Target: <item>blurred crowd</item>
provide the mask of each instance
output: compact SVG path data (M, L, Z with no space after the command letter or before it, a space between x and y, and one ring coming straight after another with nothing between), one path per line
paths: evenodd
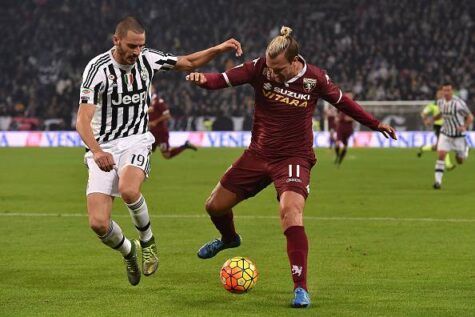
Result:
M301 45L301 53L309 62L327 70L331 77L345 90L351 90L361 100L415 100L432 99L438 85L447 81L453 84L472 109L475 102L475 1L469 0L339 0L325 1L179 0L154 1L136 0L31 0L27 1L3 0L0 16L0 129L23 130L45 129L50 130L73 128L74 116L78 106L79 88L84 67L90 59L112 47L111 37L117 20L129 14L140 17L147 27L147 47L182 55L206 48L233 36L242 42L245 56L238 59L232 54L224 54L202 69L206 71L223 71L244 61L263 55L267 42L277 34L282 25L290 26ZM248 118L252 116L253 92L249 87L210 92L192 86L184 81L184 74L172 72L157 76L155 83L159 93L171 107L175 130L194 129L193 118L223 116Z

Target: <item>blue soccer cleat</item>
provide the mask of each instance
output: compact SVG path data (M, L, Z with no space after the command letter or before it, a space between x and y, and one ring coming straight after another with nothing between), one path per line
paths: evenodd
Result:
M225 243L218 239L215 239L205 244L199 249L197 254L199 258L204 259L208 259L214 257L216 254L225 249L238 247L241 243L241 238L238 234L235 239L229 243Z
M294 298L292 301L291 306L294 308L305 308L310 306L310 300L308 292L304 289L300 287L297 287L294 291Z

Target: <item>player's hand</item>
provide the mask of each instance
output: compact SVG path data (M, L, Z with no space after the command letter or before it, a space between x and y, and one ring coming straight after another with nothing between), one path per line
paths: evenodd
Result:
M397 140L396 131L394 128L386 124L380 123L378 126L377 130L380 132L387 138L391 137L392 139Z
M466 132L467 131L467 127L465 126L459 126L461 127L457 127L457 131L462 132Z
M112 154L109 153L101 150L99 151L98 151L93 154L93 158L94 160L101 170L108 172L112 170L114 168L115 164Z
M243 53L240 42L236 40L233 38L232 38L228 40L216 46L216 47L219 51L221 53L231 50L235 50L236 52L235 56L236 55L238 57L242 55Z
M191 73L185 77L187 81L189 81L197 85L204 85L207 81L207 80L203 73L202 73L195 72Z
M148 126L149 128L153 128L158 124L155 122L149 122Z
M426 127L428 127L432 125L433 124L433 120L430 118L426 118L425 120L424 118L424 123Z

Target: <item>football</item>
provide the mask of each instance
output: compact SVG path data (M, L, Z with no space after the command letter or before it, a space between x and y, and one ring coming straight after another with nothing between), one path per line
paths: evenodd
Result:
M244 293L248 291L254 287L258 279L258 272L256 267L251 260L247 258L238 256L227 260L223 265L220 271L220 278L223 285L226 290L233 293Z

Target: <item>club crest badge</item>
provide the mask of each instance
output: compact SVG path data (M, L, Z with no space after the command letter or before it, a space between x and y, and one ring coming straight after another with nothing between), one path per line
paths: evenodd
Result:
M304 78L303 81L303 87L305 92L309 93L316 87L317 81L316 79L310 78Z

